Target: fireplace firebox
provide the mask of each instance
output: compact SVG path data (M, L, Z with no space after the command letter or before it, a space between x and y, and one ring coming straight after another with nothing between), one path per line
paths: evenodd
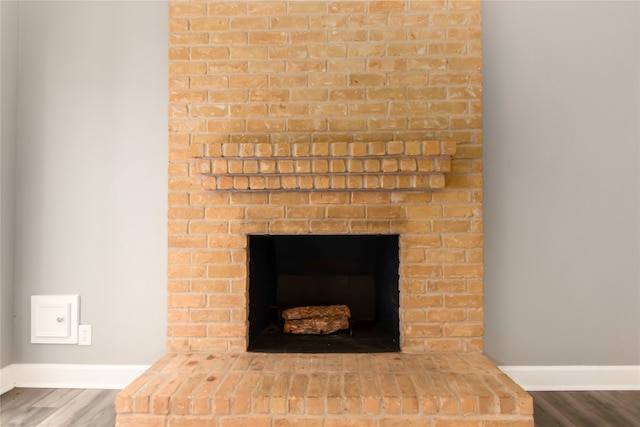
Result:
M366 353L399 351L399 241L398 235L251 235L249 239L249 351L262 352L317 353L323 352L346 353ZM337 305L348 305L351 312L348 329L325 335L288 334L283 332L282 311L293 307Z

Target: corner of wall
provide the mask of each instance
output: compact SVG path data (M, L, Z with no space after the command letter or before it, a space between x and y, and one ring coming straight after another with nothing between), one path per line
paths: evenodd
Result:
M0 2L0 55L0 90L2 94L0 106L0 213L0 362L0 368L4 368L13 362L14 352L14 327L13 323L14 279L14 258L15 182L15 155L17 131L17 100L19 11L19 2L15 1Z

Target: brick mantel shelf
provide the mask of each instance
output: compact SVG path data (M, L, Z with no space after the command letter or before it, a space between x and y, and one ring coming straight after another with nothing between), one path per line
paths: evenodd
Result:
M245 143L237 144L226 143L208 147L209 155L193 161L196 170L206 177L204 188L212 190L257 191L293 190L314 191L388 191L392 190L415 191L425 191L444 188L446 173L451 171L451 159L456 150L456 141L393 141L389 142L349 143L344 142L275 144L262 143L258 144Z

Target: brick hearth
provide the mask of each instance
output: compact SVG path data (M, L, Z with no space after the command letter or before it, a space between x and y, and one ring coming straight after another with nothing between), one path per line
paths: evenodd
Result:
M168 323L166 356L117 396L117 426L265 426L477 427L533 426L531 398L483 356L482 79L480 0L281 0L170 0L169 44ZM399 354L276 354L247 353L249 324L249 235L311 235L316 234L345 235L398 235L398 277L394 305L399 321ZM261 289L277 288L271 281Z
M478 354L445 354L415 355L398 353L370 354L337 354L181 353L167 355L117 396L118 426L175 427L183 426L326 427L350 426L365 427L438 427L453 426L476 427L504 427L531 426L532 399L485 357Z

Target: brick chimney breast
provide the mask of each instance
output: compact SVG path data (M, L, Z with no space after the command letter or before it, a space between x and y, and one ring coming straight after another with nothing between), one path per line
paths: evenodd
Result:
M477 0L171 0L170 4L169 39L168 326L166 355L119 394L116 400L117 426L298 426L317 427L358 426L533 426L532 399L481 353L483 340L482 101L481 1ZM250 291L250 236L267 236L358 235L392 236L397 245L397 305L399 352L364 354L248 353Z

